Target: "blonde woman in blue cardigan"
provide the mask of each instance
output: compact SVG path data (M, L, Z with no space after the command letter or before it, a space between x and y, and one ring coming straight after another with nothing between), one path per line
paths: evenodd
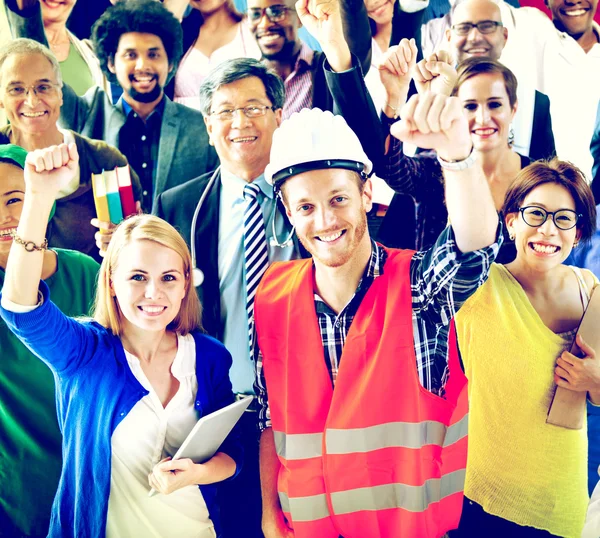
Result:
M470 403L469 449L463 514L457 537L478 536L483 532L512 537L562 536L580 538L588 503L587 486L587 430L570 430L546 424L547 411L556 385L587 393L592 402L600 404L600 367L596 352L578 337L578 344L586 356L581 360L568 352L592 290L598 282L591 272L567 266L563 262L578 242L588 240L594 232L596 215L592 193L580 171L569 163L554 160L531 164L520 172L506 194L503 212L508 233L515 242L518 257L507 265L493 264L488 280L465 304L455 318L461 353L467 377Z
M100 270L93 321L68 318L53 304L46 284L41 279L46 225L55 194L71 180L78 164L77 146L64 144L32 152L26 157L24 206L7 262L0 312L12 332L52 369L56 382L58 419L63 435L63 470L53 506L49 537L112 537L133 536L214 538L220 535L215 484L237 474L242 453L235 433L230 434L213 457L201 465L186 459L171 461L172 456L200 417L234 402L228 374L231 363L230 353L218 342L200 331L200 304L191 282L191 258L184 240L167 222L151 215L139 215L126 220L115 230ZM147 498L151 486L161 494Z

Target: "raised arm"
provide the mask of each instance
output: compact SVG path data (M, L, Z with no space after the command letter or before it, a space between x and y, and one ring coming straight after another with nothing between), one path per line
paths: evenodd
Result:
M5 0L5 7L7 16L13 37L18 38L30 38L48 47L49 45L45 33L39 0Z
M437 154L444 169L446 204L457 247L463 253L475 251L491 245L495 242L498 225L498 217L487 182L479 165L474 161L473 148L467 123L460 102L457 98L427 92L412 97L401 110L402 120L392 127L392 133L403 141L413 143L419 147L436 150Z
M76 145L72 143L34 151L28 154L25 167L25 176L26 190L21 217L8 259L4 284L2 292L4 297L14 303L24 306L35 306L38 302L38 291L43 265L45 237L48 219L58 192L69 184L76 172L79 159Z
M396 192L410 195L418 202L428 202L431 197L439 193L442 179L441 169L434 154L428 153L421 153L412 158L404 153L402 142L396 138L389 135L389 129L392 123L399 115L401 108L405 104L409 91L411 79L415 76L417 61L417 49L414 41L403 39L399 45L390 47L383 57L378 67L381 81L386 91L386 103L382 113L382 121L384 132L386 153L380 164L375 162L375 172Z
M376 111L364 82L362 71L356 57L351 54L349 46L344 35L342 18L338 2L329 2L325 4L318 4L304 0L296 4L301 22L319 43L327 59L324 67L326 81L334 101L334 111L343 116L359 138L366 153L375 166L383 159L383 130Z

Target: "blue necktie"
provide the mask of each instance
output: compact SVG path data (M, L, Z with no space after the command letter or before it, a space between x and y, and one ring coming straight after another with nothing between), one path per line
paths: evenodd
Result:
M247 300L246 305L248 321L248 336L250 356L254 361L254 299L258 285L269 264L265 227L261 206L258 201L259 186L251 183L244 187L244 198L246 202L246 207L244 213L244 246Z

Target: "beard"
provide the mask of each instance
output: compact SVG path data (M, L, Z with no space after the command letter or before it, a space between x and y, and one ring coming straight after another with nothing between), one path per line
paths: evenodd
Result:
M294 57L295 47L296 49L296 43L293 41L286 41L282 48L277 52L271 54L269 53L265 53L261 48L262 58L271 61L288 61Z
M157 79L156 85L148 92L138 92L135 88L131 87L126 92L136 101L142 103L150 103L157 100L161 95L163 91L163 87L159 83Z
M319 250L314 247L314 241L318 241L318 238L312 241L298 235L298 239L313 258L323 265L329 267L341 267L351 260L364 237L367 230L367 216L365 211L361 211L356 227L354 229L354 235L350 243L345 250L336 254L335 256L325 257L321 256Z

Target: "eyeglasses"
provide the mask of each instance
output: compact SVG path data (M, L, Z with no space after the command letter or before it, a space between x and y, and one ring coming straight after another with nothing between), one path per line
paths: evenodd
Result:
M284 5L273 5L265 8L252 8L248 9L248 18L250 23L255 25L262 19L265 14L270 22L275 23L283 21L287 15L287 12L292 9Z
M16 98L26 96L32 90L35 95L40 97L47 96L54 94L59 85L54 83L44 82L32 86L16 85L9 86L6 90L9 96Z
M469 34L472 28L476 28L482 34L490 34L494 32L497 27L501 27L503 26L502 22L495 21L489 20L485 20L474 24L472 23L462 23L451 26L452 30L459 36L465 36Z
M523 219L526 224L531 227L539 227L545 223L549 216L551 216L555 226L559 229L564 230L569 230L575 227L578 221L583 215L579 214L572 210L566 209L562 209L555 212L550 212L538 206L527 206L518 209Z
M233 120L235 113L239 110L241 110L247 118L256 118L264 116L268 110L276 111L276 107L264 105L247 105L249 106L228 109L224 109L210 113L211 116L214 116L221 121L229 121Z

